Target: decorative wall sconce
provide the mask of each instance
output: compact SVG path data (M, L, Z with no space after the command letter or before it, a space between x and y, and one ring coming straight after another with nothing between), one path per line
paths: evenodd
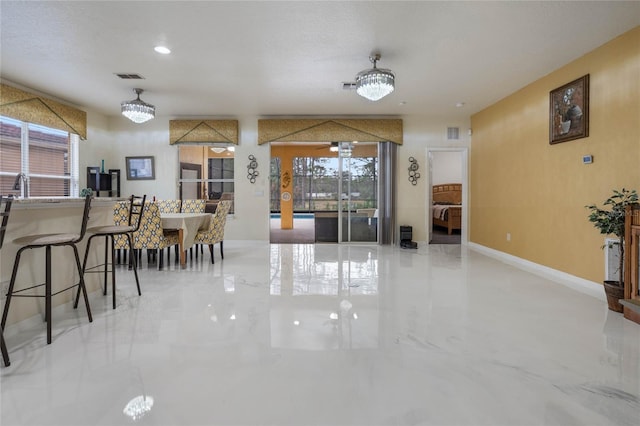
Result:
M412 185L417 185L417 181L420 177L420 173L416 172L419 168L417 161L414 157L409 157L409 160L410 164L408 168L409 178L408 178Z
M258 164L254 155L248 155L249 163L247 166L248 172L247 178L249 179L250 183L254 184L259 173L257 170Z

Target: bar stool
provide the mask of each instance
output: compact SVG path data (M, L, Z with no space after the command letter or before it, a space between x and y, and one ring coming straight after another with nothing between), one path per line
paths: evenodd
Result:
M146 195L141 197L133 195L129 198L128 215L127 224L117 224L90 228L86 231L92 234L88 240L83 263L83 269L84 273L99 272L104 272L104 295L107 295L107 282L108 272L111 272L113 308L116 309L116 295L115 254L114 237L119 236L123 236L127 238L129 250L133 250L133 246L132 233L138 231L141 222L141 218L145 203ZM92 240L96 237L105 237L105 252L104 263L88 268L86 267ZM137 257L133 253L129 255L135 278L139 297L141 294L140 286L137 271ZM108 252L109 254L109 242L111 250L111 269L109 269ZM79 297L79 293L76 297L75 305L77 306ZM103 266L104 270L94 270Z
M17 252L2 318L1 326L4 330L12 297L45 297L45 319L47 323L47 344L51 344L52 324L51 314L52 308L52 297L64 291L78 287L78 293L83 292L89 322L93 322L77 248L76 244L82 240L85 234L91 205L91 194L85 198L81 229L79 234L67 233L45 234L27 236L16 239L12 243L22 246ZM52 294L51 263L51 248L57 246L71 246L74 252L76 265L79 275L79 282ZM40 284L14 291L14 287L20 262L21 255L24 250L45 247L45 283ZM31 290L45 285L45 295L27 294L18 294L24 291ZM77 302L73 308L77 308Z
M13 198L12 196L4 197L0 195L0 217L2 218L0 224L0 250L2 247L6 230L12 202ZM3 332L4 326L0 330L0 343L3 360L6 367L10 366L10 361L6 344L4 339Z

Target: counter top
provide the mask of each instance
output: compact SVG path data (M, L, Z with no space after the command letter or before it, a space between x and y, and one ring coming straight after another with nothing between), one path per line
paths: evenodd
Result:
M12 205L12 209L52 208L61 207L71 207L85 203L84 202L84 198L76 197L32 197L30 198L14 198ZM127 198L115 197L94 197L92 201L92 206L111 205L117 201L127 200Z

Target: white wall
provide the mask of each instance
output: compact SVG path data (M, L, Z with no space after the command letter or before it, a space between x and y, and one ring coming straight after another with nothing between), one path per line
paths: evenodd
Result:
M432 153L432 185L451 183L461 183L462 179L462 154L459 152L437 151Z
M118 168L122 170L121 195L145 194L149 197L178 198L178 147L169 145L169 120L174 117L158 117L147 123L135 124L122 117L105 117L98 114L88 113L88 139L81 144L81 187L85 186L86 166L99 165L101 160L105 159L105 168ZM404 144L398 148L397 209L398 225L413 225L414 240L423 241L427 239L425 219L427 201L425 197L429 188L426 147L467 147L471 144L468 136L463 136L461 140L454 142L446 140L447 127L454 126L468 129L469 123L464 120L449 120L441 118L426 119L422 117L403 117L404 135ZM270 153L269 144L257 146L257 116L239 117L239 143L235 153L235 195L235 214L227 220L225 239L250 240L269 240L269 173ZM125 174L125 156L154 155L156 180L127 181ZM257 158L259 175L255 184L251 184L246 177L247 157L252 154ZM421 176L415 187L408 180L408 168L410 155L418 160Z

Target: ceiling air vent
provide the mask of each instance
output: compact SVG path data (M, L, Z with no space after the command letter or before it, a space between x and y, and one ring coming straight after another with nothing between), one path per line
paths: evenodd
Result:
M116 73L117 76L122 79L145 79L141 75L133 73Z
M352 82L343 82L342 85L343 90L355 90L356 88L356 83Z
M457 127L448 127L447 130L447 139L450 140L458 140L459 138L459 128Z

